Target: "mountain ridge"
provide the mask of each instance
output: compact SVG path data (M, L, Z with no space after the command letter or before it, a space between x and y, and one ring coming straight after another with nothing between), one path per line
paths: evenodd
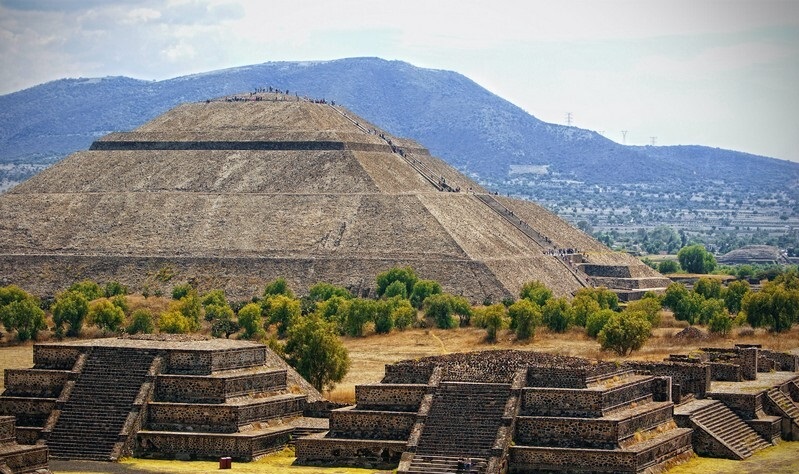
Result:
M460 170L493 183L508 178L512 165L545 165L553 178L574 180L597 185L662 181L687 181L700 185L712 182L735 183L786 189L799 181L799 163L697 145L636 147L620 145L593 131L544 122L458 73L439 69L423 69L401 61L389 61L377 58L353 58L329 61L269 62L195 74L159 81L149 81L119 76L96 78L60 79L0 97L0 163L52 163L74 151L86 149L95 139L110 132L130 130L182 102L193 102L268 86L289 89L289 93L337 101L359 115L394 134L414 139Z

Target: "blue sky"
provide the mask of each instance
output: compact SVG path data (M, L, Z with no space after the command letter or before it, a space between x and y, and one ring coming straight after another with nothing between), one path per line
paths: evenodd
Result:
M799 0L587 0L531 1L413 0L242 1L222 0L0 0L0 93L8 93L58 78L124 75L142 79L162 79L216 69L271 61L322 60L358 56L373 56L407 61L417 66L458 71L545 121L564 124L570 112L573 125L602 132L607 137L622 143L621 130L627 130L627 144L673 144L700 144L799 161Z

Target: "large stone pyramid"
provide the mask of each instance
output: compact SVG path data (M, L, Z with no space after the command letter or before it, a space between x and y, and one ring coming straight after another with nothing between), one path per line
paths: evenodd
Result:
M479 301L517 294L523 282L538 279L564 296L586 285L605 285L629 292L662 287L668 282L632 257L614 252L533 203L494 195L411 141L399 139L334 104L272 92L242 95L180 106L129 133L112 133L96 141L89 150L72 155L0 197L0 284L15 283L42 294L51 294L81 278L120 281L135 288L167 289L179 281L190 281L201 289L220 287L236 298L257 295L265 282L282 275L300 292L320 280L344 285L361 294L370 294L376 274L395 265L411 265L422 278L438 279L446 290Z

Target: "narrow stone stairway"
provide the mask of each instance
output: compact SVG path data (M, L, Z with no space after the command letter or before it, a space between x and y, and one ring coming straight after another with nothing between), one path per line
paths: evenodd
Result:
M431 474L447 472L458 472L457 466L459 461L470 459L472 464L471 469L460 471L478 474L486 471L487 460L496 454L493 449L496 442L499 428L503 426L505 409L511 394L510 384L493 384L454 382L442 382L433 396L433 401L423 427L417 448L407 473L411 474Z
M770 446L770 444L759 435L734 412L720 401L714 400L693 413L690 418L697 428L702 430L728 447L740 459L748 458L757 450Z
M65 403L47 442L51 457L64 459L97 460L106 461L113 460L113 450L116 443L120 441L119 436L158 351L146 351L121 348L95 347L90 354L69 398Z
M775 404L789 417L796 423L799 424L799 407L784 393L777 388L773 388L767 392L767 395L771 401Z

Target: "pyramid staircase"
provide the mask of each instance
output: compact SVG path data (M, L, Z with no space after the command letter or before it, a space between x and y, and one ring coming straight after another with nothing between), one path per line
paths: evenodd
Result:
M721 401L709 399L692 400L680 406L675 414L678 425L694 429L694 448L699 454L741 460L749 457L755 452L771 445Z
M502 446L501 429L512 424L512 417L506 417L506 409L513 399L510 384L457 382L442 382L435 391L414 452L407 467L401 464L398 473L415 474L429 474L445 472L458 472L458 462L471 459L471 468L462 472L484 473L489 471L489 466L497 463L508 447ZM509 442L509 437L505 437L505 443Z
M783 418L783 432L787 438L794 440L799 440L799 406L785 393L776 388L772 388L766 392L767 405L772 413Z
M129 416L137 416L138 409L133 406L141 391L157 355L157 351L138 350L103 347L95 347L88 356L83 370L77 379L68 399L61 408L55 425L47 438L47 443L53 458L106 461L115 460L121 455L119 444L127 441L122 434Z

